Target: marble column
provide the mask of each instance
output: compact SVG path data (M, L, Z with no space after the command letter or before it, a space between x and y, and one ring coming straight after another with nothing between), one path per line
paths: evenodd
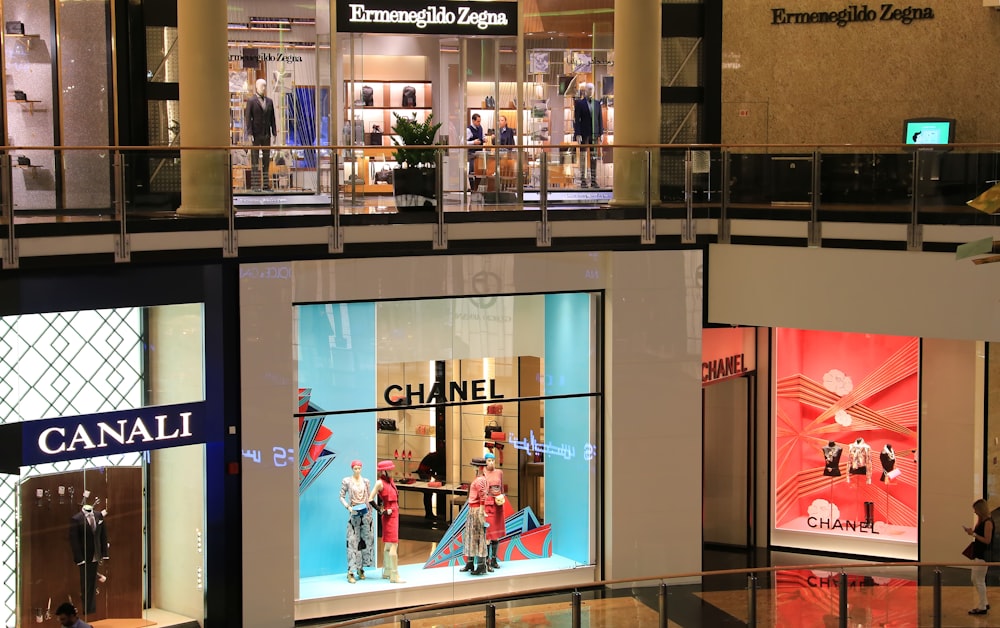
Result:
M661 0L615 0L614 48L615 104L614 145L650 144L658 142L661 122L660 88L661 60ZM614 152L614 180L612 205L621 206L644 205L646 167L644 150L640 149L616 148ZM659 199L659 154L654 150L651 172L653 178L652 187L654 201Z
M178 36L180 111L180 142L182 146L228 146L230 142L229 117L227 25L227 3L201 0L178 0ZM192 150L181 150L181 180L182 200L178 213L185 215L225 215L230 181L228 151Z

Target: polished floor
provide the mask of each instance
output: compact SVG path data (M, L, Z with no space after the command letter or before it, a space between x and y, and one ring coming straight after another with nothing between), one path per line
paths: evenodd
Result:
M747 575L733 574L706 577L700 584L669 585L666 601L668 626L690 628L723 628L749 625L752 612L758 626L775 627L814 626L828 628L839 627L840 573L797 567L792 563L812 564L831 561L822 557L775 553L705 550L704 563L707 570L743 569L771 564L788 564L787 568L759 575L756 582L755 607L751 609ZM919 570L913 567L868 568L862 562L846 570L848 623L851 628L934 626L933 570ZM591 628L659 626L659 589L656 585L581 591L580 625ZM495 607L496 627L570 627L574 624L571 596L563 595L498 603ZM1000 627L1000 608L986 615L968 615L974 598L967 568L942 568L941 609L942 627ZM411 628L454 628L486 625L486 606L478 606L453 610L407 613ZM365 621L359 624L371 628L398 628L401 615L388 619ZM993 586L1000 586L1000 571L988 581ZM338 623L311 623L315 626L334 626ZM992 595L1000 605L1000 589Z

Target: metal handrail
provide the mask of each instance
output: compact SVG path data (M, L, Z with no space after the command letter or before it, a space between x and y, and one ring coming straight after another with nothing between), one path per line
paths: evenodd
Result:
M923 152L945 150L980 149L1000 150L1000 143L959 143L928 146L906 145L899 143L859 144L832 144L752 143L740 144L718 143L683 143L679 144L663 143L638 143L632 144L616 142L605 146L609 148L657 149L681 151L715 149L732 151L746 149L769 149L815 151L848 149L854 152L867 152L873 149L891 149L903 152ZM211 150L215 151L249 149L252 145L233 145L29 145L0 145L0 151L107 151L116 150L132 152L139 151L171 152L193 150ZM381 150L398 148L395 146L332 145L284 145L274 144L265 148L272 150ZM522 144L475 147L485 151L525 149L548 149L578 147L576 142L545 144ZM434 148L448 150L469 150L469 146L465 144L433 144Z
M464 609L482 604L491 604L511 600L521 600L552 595L573 593L580 590L593 590L625 584L638 584L647 583L650 587L664 584L668 581L744 574L749 577L789 570L814 570L840 572L893 568L933 568L937 570L944 568L968 568L970 562L952 563L909 561L898 562L832 563L795 564L778 566L670 573L653 577L608 579L580 585L547 587L479 596L444 602L409 607L321 625L316 628L345 628L382 620L390 620L403 615L435 611ZM940 596L941 579L934 577L935 595ZM1000 562L980 563L979 565L1000 567Z

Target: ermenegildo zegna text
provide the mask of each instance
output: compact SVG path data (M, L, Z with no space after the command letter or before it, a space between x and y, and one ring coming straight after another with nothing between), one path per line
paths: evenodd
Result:
M851 23L860 22L898 22L904 25L909 25L918 20L925 20L934 19L934 13L932 8L923 8L910 6L900 7L891 3L885 3L873 8L866 4L858 5L850 5L840 10L834 11L823 11L801 12L790 11L785 8L771 8L773 25L835 24L840 27L844 27Z

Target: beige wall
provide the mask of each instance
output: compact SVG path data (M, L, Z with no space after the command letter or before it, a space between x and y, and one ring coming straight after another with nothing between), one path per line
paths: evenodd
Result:
M848 4L826 0L795 0L788 2L723 2L723 77L722 138L726 143L898 143L901 139L903 118L936 115L957 118L956 142L992 142L998 140L1000 85L990 77L989 63L1000 57L1000 12L982 7L980 0L925 0L912 6L933 8L934 18L904 25L897 21L848 23L844 28L833 24L772 25L772 6L795 12L842 10ZM878 12L880 3L867 4Z
M204 569L205 469L203 446L188 446L153 451L149 468L149 513L151 606L200 620L204 617ZM204 399L203 324L201 303L149 308L149 327L151 391L149 403L158 405Z

